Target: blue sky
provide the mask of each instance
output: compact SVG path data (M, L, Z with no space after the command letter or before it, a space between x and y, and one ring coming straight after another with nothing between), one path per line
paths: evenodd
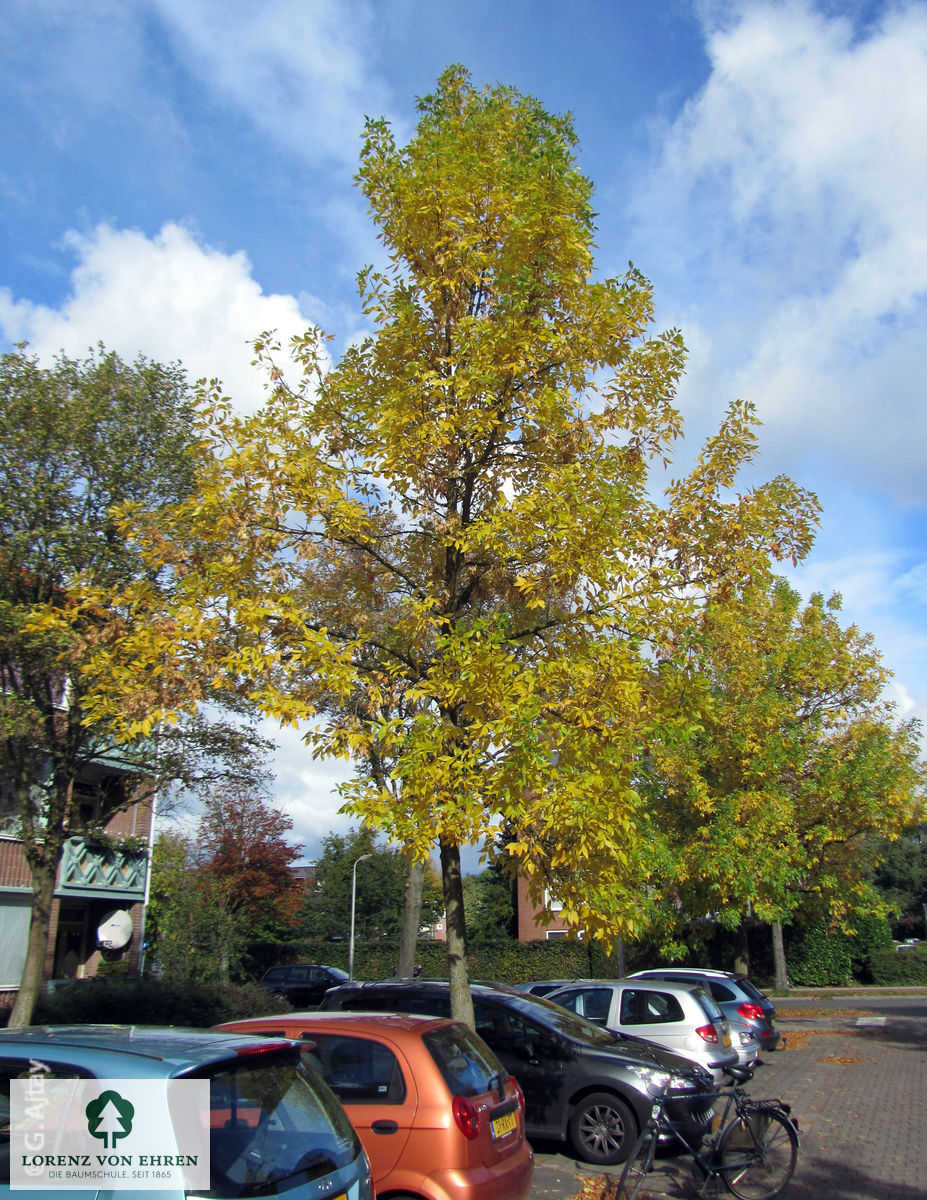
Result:
M891 693L901 716L927 716L927 404L927 3L640 0L469 2L442 0L80 0L7 0L0 35L0 340L7 346L24 339L45 359L61 348L78 355L99 340L123 354L182 360L192 377L218 376L243 407L257 403L261 384L249 366L248 339L270 327L286 336L316 322L335 336L335 352L365 329L354 286L356 271L379 255L363 201L352 184L364 114L388 116L402 139L415 125L415 103L449 62L464 62L477 82L506 82L575 117L581 166L596 184L598 267L605 275L622 272L630 259L654 282L660 326L681 326L691 354L679 400L690 433L681 466L735 396L755 401L762 421L760 456L744 483L785 471L819 494L825 511L814 552L792 577L803 591L841 592L846 619L873 633L894 675ZM346 827L331 791L340 769L310 764L294 734L286 734L277 757L277 791L311 857L325 832Z

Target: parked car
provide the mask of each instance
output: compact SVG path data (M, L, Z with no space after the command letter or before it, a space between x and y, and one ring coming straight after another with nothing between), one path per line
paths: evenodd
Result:
M326 965L300 963L271 967L259 981L265 989L286 999L293 1007L302 1009L318 1007L327 989L349 981L348 973L340 968Z
M745 976L725 971L703 968L663 967L633 973L629 978L657 979L669 982L692 983L705 987L732 1022L736 1020L744 1022L754 1033L763 1051L773 1051L779 1043L780 1034L776 1026L776 1010L772 1001Z
M701 987L650 981L625 979L580 981L549 993L546 998L614 1032L646 1039L693 1060L710 1071L718 1085L724 1084L724 1068L739 1064L739 1053L733 1044L729 1022L707 992Z
M472 990L476 1029L509 1072L517 1076L526 1100L525 1120L527 1136L567 1141L578 1158L594 1164L615 1164L626 1158L650 1114L653 1095L668 1083L671 1114L689 1138L699 1140L710 1120L715 1088L711 1075L701 1067L662 1048L613 1034L544 999L508 988L473 985ZM445 981L397 981L344 985L328 991L322 1005L324 1010L398 1011L450 1016L449 986Z
M396 1194L421 1200L524 1200L533 1176L533 1152L525 1137L524 1098L518 1085L482 1039L467 1026L447 1019L412 1015L323 1012L239 1020L222 1025L218 1029L302 1039L308 1060L341 1101L368 1155L377 1196Z
M374 1200L369 1165L358 1138L336 1098L322 1080L302 1063L299 1048L290 1042L202 1031L122 1026L63 1026L2 1029L0 1042L0 1195L10 1194L11 1096L13 1080L34 1080L39 1099L49 1080L150 1080L158 1083L158 1101L167 1109L166 1080L208 1079L209 1111L194 1112L190 1125L208 1133L210 1166L208 1187L196 1188L219 1200L282 1196L287 1200L318 1200L319 1196L349 1196L354 1200ZM166 1122L175 1146L183 1135L171 1111L137 1113L117 1094L130 1120L107 1119L91 1132L89 1112L76 1097L55 1124L56 1131L90 1130L97 1151L116 1147L115 1136L107 1148L106 1131L118 1130L120 1156L131 1158L134 1170L149 1166L132 1153L132 1117L138 1134ZM83 1182L74 1188L51 1186L41 1192L47 1196L85 1198L101 1186ZM125 1200L152 1196L151 1190L134 1190L129 1185L112 1193ZM180 1200L191 1192L165 1185L157 1193L164 1200ZM43 1139L45 1150L52 1149L44 1135L34 1134L31 1150ZM78 1164L57 1164L77 1169Z
M575 979L549 980L524 982L514 985L514 990L540 996L545 996L579 981Z

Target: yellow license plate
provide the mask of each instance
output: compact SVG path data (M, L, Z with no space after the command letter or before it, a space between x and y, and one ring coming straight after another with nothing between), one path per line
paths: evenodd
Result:
M730 1047L731 1043L731 1038L729 1034L723 1034L723 1044L725 1048Z
M497 1140L510 1134L516 1131L517 1127L517 1116L515 1110L505 1115L491 1121L491 1129L493 1140Z
M776 1023L775 1019L771 1019L770 1024L772 1029L776 1029Z

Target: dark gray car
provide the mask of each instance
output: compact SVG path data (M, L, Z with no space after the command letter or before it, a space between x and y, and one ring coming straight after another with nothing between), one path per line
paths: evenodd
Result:
M690 1140L699 1141L707 1129L717 1092L709 1072L690 1061L646 1041L616 1035L542 998L506 987L472 986L476 1030L522 1087L526 1102L526 1130L529 1136L568 1141L577 1158L605 1166L625 1159L649 1117L654 1096L667 1085L672 1118ZM321 1009L360 1011L398 1011L440 1016L450 1016L449 986L445 981L394 981L339 986L327 992Z

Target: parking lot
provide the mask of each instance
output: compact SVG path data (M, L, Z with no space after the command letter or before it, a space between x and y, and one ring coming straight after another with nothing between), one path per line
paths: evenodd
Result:
M792 1200L927 1200L927 1019L892 1011L877 1013L799 1001L780 1008L780 1025L787 1047L768 1056L749 1088L756 1096L775 1095L790 1103L801 1127L802 1145L796 1176L783 1195ZM587 1169L562 1154L557 1145L536 1145L537 1159L532 1200L569 1200L582 1192L584 1200L610 1200L618 1170ZM662 1158L647 1193L655 1197L693 1197L688 1158Z

